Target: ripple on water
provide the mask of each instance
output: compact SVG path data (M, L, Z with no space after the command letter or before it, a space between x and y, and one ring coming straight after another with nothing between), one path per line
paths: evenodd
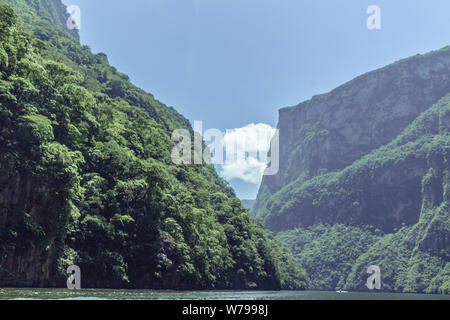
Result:
M131 290L85 289L74 291L63 289L6 289L4 288L0 290L0 300L110 300L378 300L382 299L393 300L450 300L450 295L397 294L393 293L376 293L356 292L345 293L310 291L187 291L183 292L167 291L139 290Z

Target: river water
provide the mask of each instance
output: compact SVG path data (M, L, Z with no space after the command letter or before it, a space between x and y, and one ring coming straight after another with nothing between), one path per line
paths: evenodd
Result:
M450 300L450 295L398 294L400 293L372 293L358 292L344 293L313 291L203 291L188 291L184 292L164 291L138 290L113 290L83 289L74 291L66 289L0 289L0 300Z

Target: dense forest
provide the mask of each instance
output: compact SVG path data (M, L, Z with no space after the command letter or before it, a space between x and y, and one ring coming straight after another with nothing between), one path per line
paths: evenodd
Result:
M65 30L65 8L59 0L0 0L0 286L64 286L68 265L79 265L82 271L83 287L121 288L208 289L305 289L307 275L287 246L269 233L244 209L232 190L217 174L211 165L173 165L170 153L175 144L171 139L172 130L182 128L192 131L190 123L173 109L156 100L153 96L134 86L126 75L119 72L109 64L105 53L93 54L87 46L80 45L77 32Z
M281 165L278 176L264 178L253 213L262 219L269 229L279 232L278 236L289 243L310 277L309 288L321 290L366 290L367 266L376 265L381 269L383 290L397 292L450 293L450 47L424 55L418 55L359 77L327 94L316 97L297 106L280 110Z

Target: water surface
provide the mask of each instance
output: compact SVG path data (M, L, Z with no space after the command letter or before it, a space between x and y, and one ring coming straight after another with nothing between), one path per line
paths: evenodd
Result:
M74 291L66 289L0 289L0 300L450 300L450 295L398 294L400 293L375 293L357 292L343 293L316 291L186 291L182 292L170 291L134 290L83 289Z

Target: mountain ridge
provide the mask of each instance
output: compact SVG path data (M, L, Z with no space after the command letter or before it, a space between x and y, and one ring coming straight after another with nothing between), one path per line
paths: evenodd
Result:
M408 58L356 78L325 95L317 96L296 106L280 110L280 173L273 177L264 177L253 212L270 230L278 232L280 237L289 243L310 276L310 289L335 290L343 287L349 290L364 290L365 269L370 265L379 265L383 271L384 290L398 292L435 292L448 293L450 281L448 273L449 262L450 208L448 189L450 146L449 96L450 88L450 48L445 48L426 54ZM418 270L426 270L424 276Z
M449 79L447 73L439 74L443 70L448 70L450 47L446 47L440 50L423 55L417 55L411 58L403 59L395 63L357 77L327 94L317 96L296 106L281 109L278 127L280 134L280 171L276 176L264 177L259 193L267 193L272 194L280 189L281 181L285 184L304 174L306 179L317 174L319 170L328 172L344 167L372 150L374 145L380 146L389 142L421 113L435 103L447 93ZM385 119L387 112L376 107L380 102L370 100L370 95L374 92L364 93L369 89L359 90L362 85L358 81L363 80L366 84L371 78L377 78L378 74L382 74L381 78L386 78L393 67L397 73L397 87L403 87L413 93L408 99L416 99L410 105L406 102L401 101L405 93L392 93L396 99L395 103L384 102L383 108L392 113L392 109L399 114ZM423 81L420 75L421 70L415 65L417 61L430 61L430 57L437 61L444 56L445 62L443 66L438 62L434 64L439 68L433 73L437 93L419 96L418 92L425 91L421 83L408 84L407 82ZM258 199L254 209L258 216L262 216L264 204ZM381 79L374 79L372 86L377 90L381 90L384 83ZM358 94L367 102L361 108L354 104ZM410 72L419 74L419 76L408 75L407 65L414 65ZM318 124L323 114L326 124ZM316 154L321 154L321 159L312 159ZM286 147L299 149L292 153ZM349 127L350 125L357 126L358 130ZM433 86L429 84L424 86L427 89ZM352 86L358 82L358 89ZM354 91L345 92L349 88ZM364 111L369 113L366 118ZM402 86L402 81L407 83ZM307 157L302 157L303 152ZM374 125L375 120L379 121Z

